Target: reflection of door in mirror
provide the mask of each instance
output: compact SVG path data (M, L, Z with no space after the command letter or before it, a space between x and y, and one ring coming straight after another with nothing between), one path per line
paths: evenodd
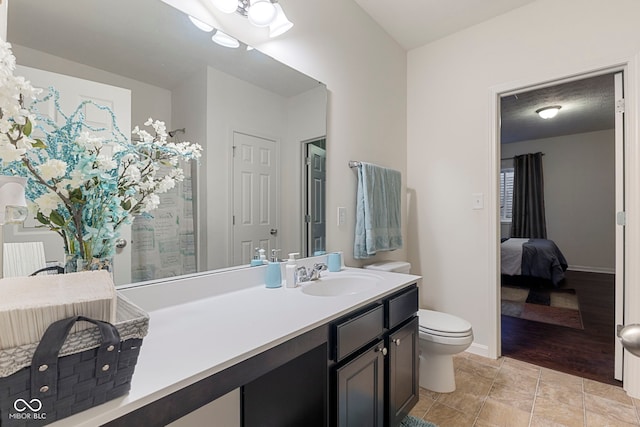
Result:
M325 204L326 194L326 139L322 139L311 141L305 143L305 165L306 163L305 190L305 246L306 256L313 256L316 252L326 251L326 208Z
M18 66L15 73L31 81L34 87L47 88L53 86L60 92L59 104L64 113L71 114L83 101L90 100L99 105L108 106L114 113L118 121L117 126L121 129L131 129L131 94L129 90L87 80L28 67ZM5 242L17 242L40 241L44 243L46 261L59 262L64 263L64 252L62 239L57 233L41 227L33 217L29 217L22 226L6 227ZM131 245L127 245L123 248L117 250L113 260L114 266L114 280L117 285L131 282ZM110 114L87 103L84 111L86 122L97 129L105 129L106 135L111 134L112 122ZM56 113L53 100L38 106L41 114L52 118L60 125L64 124L65 118ZM127 241L131 241L131 228L127 225L120 227L120 236ZM34 132L34 137L41 137L37 128Z
M255 248L263 248L268 255L273 248L278 248L278 224L277 209L279 202L277 187L277 175L278 141L234 131L233 138L233 226L232 239L233 265L249 264Z

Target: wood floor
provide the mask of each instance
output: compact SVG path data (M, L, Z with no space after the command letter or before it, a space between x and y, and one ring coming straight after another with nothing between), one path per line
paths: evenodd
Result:
M502 355L548 368L609 384L622 385L614 377L614 343L615 337L614 312L615 296L614 275L607 274L567 271L565 281L561 286L576 289L585 330L580 330L510 317L502 315Z

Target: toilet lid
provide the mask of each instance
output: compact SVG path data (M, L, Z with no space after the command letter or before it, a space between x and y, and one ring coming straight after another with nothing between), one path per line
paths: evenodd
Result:
M455 316L445 313L430 310L420 309L418 313L419 315L419 330L428 333L432 333L436 335L455 336L468 335L472 328L471 324L465 320Z

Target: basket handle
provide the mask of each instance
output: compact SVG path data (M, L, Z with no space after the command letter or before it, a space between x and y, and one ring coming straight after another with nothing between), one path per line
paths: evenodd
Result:
M41 398L57 395L58 361L58 355L72 327L79 321L85 321L95 324L99 329L101 336L101 344L98 350L96 359L95 376L99 378L111 375L116 371L120 342L120 338L117 328L110 323L81 316L76 316L54 322L48 327L36 349L32 359L31 372L31 389L32 397Z

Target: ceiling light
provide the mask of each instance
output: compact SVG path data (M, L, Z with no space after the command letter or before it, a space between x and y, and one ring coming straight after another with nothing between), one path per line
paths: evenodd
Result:
M210 32L214 30L215 29L211 25L207 24L200 20L189 15L188 17L193 24L194 25L199 29L205 32Z
M238 48L240 44L236 39L223 32L217 29L211 39L216 43L222 46L232 48Z
M269 26L270 33L269 35L271 38L276 37L284 33L293 27L293 23L289 21L280 5L276 3L274 6L276 11L276 15L274 20Z
M536 109L536 113L538 113L541 118L545 119L549 119L555 117L558 113L561 108L561 106L547 106L549 107L544 107L537 110Z
M269 0L251 0L250 5L248 11L248 18L251 23L259 27L265 27L270 25L274 20L276 16L276 10L274 4Z
M229 14L237 11L239 4L238 0L211 0L213 5L218 9L225 13Z

